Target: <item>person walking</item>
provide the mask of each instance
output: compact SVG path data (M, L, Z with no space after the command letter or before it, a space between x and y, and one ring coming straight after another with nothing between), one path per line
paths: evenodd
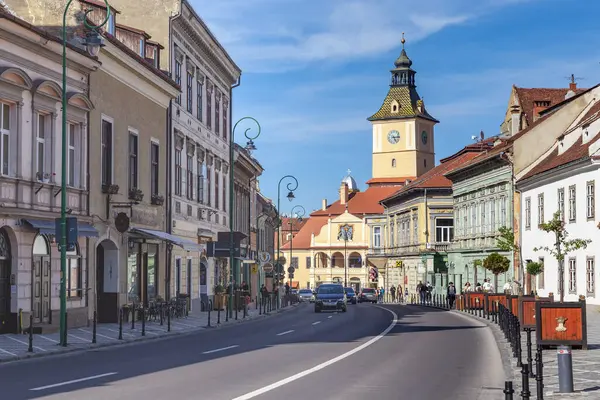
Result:
M392 297L392 303L395 303L396 301L396 289L394 285L392 285L390 289L391 299Z
M448 287L447 289L447 293L448 305L450 309L452 309L454 305L456 297L456 289L453 283L454 282L450 282Z

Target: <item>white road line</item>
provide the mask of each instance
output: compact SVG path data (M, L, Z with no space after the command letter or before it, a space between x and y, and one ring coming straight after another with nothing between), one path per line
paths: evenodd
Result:
M321 323L321 321L317 321L311 324L313 325L313 326Z
M106 338L112 340L118 340L118 339L111 337L98 333L96 333L96 336ZM78 330L89 334L93 336L93 332L90 332L84 329L80 328Z
M117 374L117 372L109 372L111 373L107 373L88 377L72 380L58 383L50 385L28 389L31 391L39 391L72 384L91 380L97 379Z
M231 346L230 346L213 350L203 352L202 354L209 354L223 351L239 347L239 345L233 345Z
M332 317L333 316L328 316L328 319L331 319Z
M190 328L196 328L196 326L183 323L179 322L171 321L171 324L174 325L179 325Z
M0 347L0 352L2 352L6 354L12 355L13 356L17 356L17 354L4 350L1 348Z
M49 338L43 335L37 335L37 336L42 338L48 341L55 343L59 343L59 341Z
M277 334L277 336L281 336L289 334L294 332L294 330L290 330Z
M107 328L102 328L104 329L111 332L118 333L120 332L117 330L115 330ZM123 335L130 336L136 336L134 335L129 333L123 332Z
M391 310L379 306L375 306L389 312L393 315L393 319L390 325L382 332L377 336L357 347L339 356L294 375L254 391L232 399L233 400L248 400L254 398L304 377L345 359L358 352L372 345L387 335L394 327L398 321L398 317L396 313Z
M21 341L17 339L13 338L9 336L7 336L5 337L16 342L23 344L27 346L30 345L27 342ZM33 346L34 349L36 349L40 350L44 352L48 351L44 349L37 346Z
M73 334L69 334L67 335L82 341L87 342L90 340L88 339L82 338Z

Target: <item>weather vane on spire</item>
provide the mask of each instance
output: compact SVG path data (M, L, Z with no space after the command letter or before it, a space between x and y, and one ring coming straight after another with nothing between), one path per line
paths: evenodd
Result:
M403 49L404 49L404 46L406 41L404 36L405 34L406 33L402 32L402 37L401 41Z
M351 171L349 168L347 171L348 176L350 176L351 172Z

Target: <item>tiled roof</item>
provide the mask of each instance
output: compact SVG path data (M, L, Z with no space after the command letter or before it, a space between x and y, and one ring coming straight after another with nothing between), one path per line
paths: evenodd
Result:
M452 170L445 173L446 176L448 176L459 171L467 169L487 160L489 160L499 155L503 152L511 151L510 150L512 147L512 141L504 140L495 146L491 147L483 148L481 152L473 159L463 164L458 166Z
M484 151L481 146L471 145L466 147L454 155L450 157L443 159L440 164L422 175L416 180L398 190L385 199L381 199L383 203L396 198L415 189L444 188L452 188L452 182L443 175L474 159Z
M394 119L413 118L418 116L437 122L439 122L428 113L423 104L423 112L419 112L417 104L421 100L415 89L407 86L392 86L389 91L379 111L367 119L370 121L386 119ZM399 105L399 112L392 112L392 103L395 99Z
M583 138L581 137L572 145L561 154L558 154L558 148L557 148L523 177L520 181L530 178L534 176L574 162L589 158L589 154L588 151L590 146L595 142L600 139L600 134L597 134L596 136L583 145Z
M323 226L328 223L328 216L311 216L294 237L293 244L293 249L306 249L310 248L311 242L312 234L318 234ZM280 248L283 249L289 249L289 242Z
M408 180L413 180L416 178L414 177L388 177L386 178L372 178L366 182L369 185L373 186L377 185L394 184L399 185L403 184Z
M148 33L143 30L125 25L123 24L117 23L116 26L117 29L121 29L129 31L133 33L135 33L145 37L146 39L150 39L151 37Z
M280 246L282 246L290 241L287 238L289 233L291 233L294 239L303 226L307 223L310 218L303 219L300 221L298 221L298 218L294 218L282 217L281 220L281 233L282 233ZM277 232L275 232L275 238L277 238ZM293 223L290 227L290 220Z
M382 214L384 211L383 207L379 204L380 201L398 190L402 186L398 185L392 185L388 186L370 186L363 192L354 193L347 203L349 213L358 216L365 214ZM334 216L344 214L347 205L342 205L338 199L336 202L328 206L326 210L319 210L312 213L311 218L314 216Z
M570 89L568 88L520 88L515 86L515 88L521 108L525 115L528 127L534 123L535 114L534 113L535 101L546 101L551 103L546 109L564 101L566 95ZM576 89L575 94L582 93L588 89Z

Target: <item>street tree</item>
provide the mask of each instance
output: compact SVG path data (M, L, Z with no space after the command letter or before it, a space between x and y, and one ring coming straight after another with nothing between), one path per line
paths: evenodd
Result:
M520 246L516 243L515 236L513 229L505 226L499 228L500 235L497 239L497 247L502 251L517 254L519 262L518 264L519 272L523 270L522 255ZM521 276L513 278L519 280L519 284L522 289L524 279Z
M529 275L536 277L542 273L543 273L543 267L544 269L543 263L540 262L530 261L526 264L526 270Z
M548 253L556 259L558 263L559 284L560 302L564 302L564 260L567 255L572 252L581 249L585 249L592 241L588 239L568 239L569 234L565 228L565 223L559 211L558 211L553 214L553 218L549 221L541 224L538 226L545 232L553 234L556 242L551 246L543 246L534 248L534 251L544 251Z
M503 256L496 252L494 252L487 256L483 261L483 267L488 270L494 274L494 286L496 292L497 288L498 275L502 273L506 273L509 269L510 265L510 261L507 257Z

